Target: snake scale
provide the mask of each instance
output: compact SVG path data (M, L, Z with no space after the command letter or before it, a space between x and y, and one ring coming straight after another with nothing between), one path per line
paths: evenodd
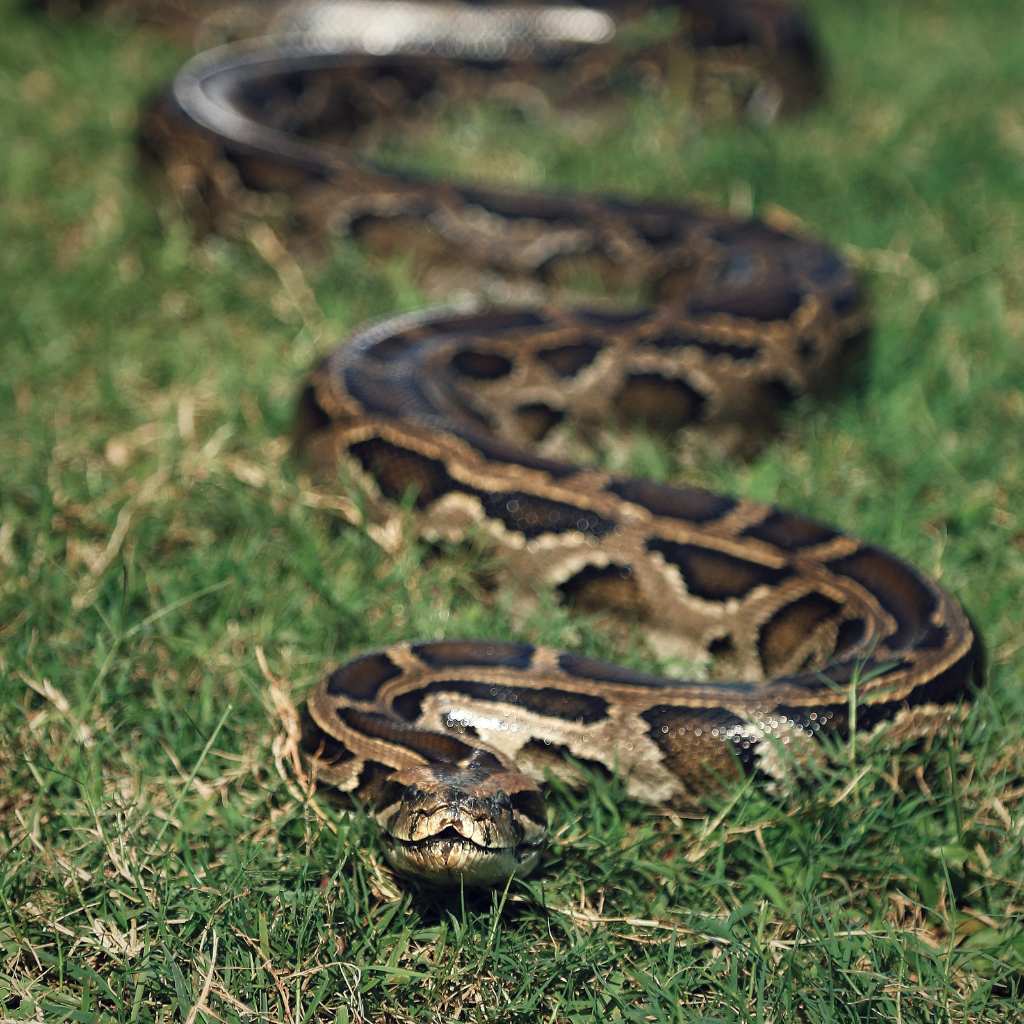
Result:
M313 371L299 401L299 448L318 472L357 490L364 524L408 528L428 539L482 538L497 550L514 581L555 588L563 599L587 609L613 609L694 661L714 664L717 678L663 679L544 646L474 640L399 644L358 657L330 673L309 696L306 744L318 778L352 795L377 814L388 858L399 871L441 884L489 885L532 869L542 854L546 825L539 780L578 761L621 773L632 797L691 806L724 781L750 776L777 782L820 749L819 736L885 731L898 741L946 728L981 671L981 643L959 603L930 579L892 554L801 515L696 489L618 476L551 456L549 441L567 426L634 420L661 428L766 431L779 405L841 377L869 328L863 289L849 266L829 246L756 220L740 220L691 205L589 196L514 193L401 174L355 154L355 142L381 122L419 117L436 89L472 96L495 82L544 80L562 93L614 91L618 69L610 39L613 8L484 8L353 3L292 7L257 39L213 49L191 60L142 120L142 148L158 159L185 200L218 224L240 205L261 212L283 192L296 233L324 237L348 232L378 254L418 254L428 268L474 267L505 278L556 284L583 266L609 289L643 287L654 298L648 307L620 312L599 304L562 308L546 303L426 311L371 326L331 353ZM630 65L668 80L682 40L698 94L717 82L749 115L762 118L812 103L821 90L821 63L803 16L780 0L666 0L679 30L630 54Z

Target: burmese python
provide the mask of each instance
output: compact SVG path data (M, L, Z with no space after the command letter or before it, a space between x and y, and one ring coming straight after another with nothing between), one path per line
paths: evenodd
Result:
M490 884L534 867L544 842L545 816L536 779L574 759L623 773L630 794L645 801L695 803L717 782L746 774L778 779L817 748L814 737L887 727L896 739L932 733L944 725L982 667L979 640L962 608L933 581L889 553L799 515L701 490L620 477L555 459L542 447L565 426L623 417L659 426L761 430L777 405L839 376L868 328L862 289L851 269L825 245L754 220L742 221L687 205L503 192L398 174L354 156L346 144L385 117L422 116L423 98L443 83L470 94L484 81L545 76L568 94L616 82L606 13L563 9L457 10L362 4L328 29L310 22L274 28L272 38L229 46L192 59L142 121L143 148L166 166L181 195L219 224L241 202L266 213L264 197L289 192L287 216L297 234L349 232L379 252L425 251L427 266L472 265L510 277L556 282L582 264L609 285L646 286L657 299L649 308L619 312L600 306L564 309L548 305L429 311L370 327L327 356L312 374L300 401L299 447L317 469L359 489L363 523L412 525L421 537L455 540L474 534L500 549L513 579L547 585L586 608L612 608L643 621L649 634L736 681L664 679L547 648L477 640L398 645L354 659L325 678L310 695L307 743L318 776L370 805L381 821L389 860L400 870L442 883ZM700 82L724 72L732 98L756 116L803 105L821 90L820 64L803 18L778 0L677 0ZM652 44L629 60L664 72L679 40Z

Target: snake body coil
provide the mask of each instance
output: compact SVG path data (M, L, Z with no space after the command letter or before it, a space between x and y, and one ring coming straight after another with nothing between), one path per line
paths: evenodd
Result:
M892 555L817 522L766 505L584 469L537 452L565 424L637 419L664 428L761 429L779 403L838 377L867 329L862 291L851 269L827 246L753 220L742 221L687 205L503 192L398 174L356 157L343 143L385 116L401 115L449 77L471 92L481 80L552 72L567 90L607 80L608 16L599 11L450 11L443 18L403 4L376 4L376 22L349 6L347 21L208 52L191 61L143 122L144 145L167 165L182 193L220 215L235 197L286 191L299 232L350 232L378 252L426 251L431 266L473 265L504 276L553 282L582 265L612 285L644 286L656 299L649 308L627 312L543 305L426 312L376 325L330 354L313 372L301 400L300 446L316 466L359 487L366 518L380 527L408 519L427 538L485 537L498 549L515 580L555 587L567 601L637 616L653 637L735 681L664 679L543 647L478 641L402 644L362 656L331 673L309 697L312 754L319 776L372 805L382 824L389 857L399 869L442 883L490 884L535 865L546 826L536 779L576 758L622 773L631 794L645 801L695 803L716 783L748 774L777 779L814 752L816 736L886 728L897 738L940 730L980 669L979 641L961 607L933 581ZM802 105L820 89L820 72L806 26L791 9L773 0L714 3L680 2L700 68L739 69L741 104L756 115ZM660 44L642 57L657 67L668 51ZM334 145L313 144L326 130Z

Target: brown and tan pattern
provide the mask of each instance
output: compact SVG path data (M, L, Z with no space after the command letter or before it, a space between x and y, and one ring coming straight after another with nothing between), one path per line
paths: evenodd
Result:
M583 266L610 287L641 287L655 298L651 307L624 312L548 305L427 311L371 327L326 357L312 374L300 400L299 447L318 472L358 489L365 524L386 529L410 522L424 538L486 538L503 556L511 580L552 588L583 608L611 608L640 621L659 647L715 667L716 678L664 679L542 647L482 641L401 644L353 660L319 683L309 700L308 747L319 777L372 806L382 824L389 857L400 870L446 884L490 884L534 867L543 843L545 820L536 779L575 760L624 774L630 794L651 802L697 803L712 787L747 774L777 780L817 752L816 737L887 729L900 740L942 729L982 668L978 637L958 603L931 580L890 554L797 514L692 488L667 486L579 467L554 457L564 427L634 419L659 427L764 434L779 405L840 378L868 330L862 290L850 268L826 245L755 221L741 221L689 205L503 192L398 174L359 157L352 147L386 121L416 119L439 89L469 95L493 81L543 80L568 96L609 87L623 62L607 41L612 25L606 11L522 8L502 10L374 5L290 7L271 38L231 46L195 57L142 120L142 147L163 165L186 202L220 228L242 211L282 212L299 236L350 232L377 252L415 254L427 270L473 267L504 277L554 285ZM800 15L779 0L681 0L680 32L628 58L663 70L683 38L701 73L726 68L734 98L755 117L798 108L819 94L822 75L811 36Z

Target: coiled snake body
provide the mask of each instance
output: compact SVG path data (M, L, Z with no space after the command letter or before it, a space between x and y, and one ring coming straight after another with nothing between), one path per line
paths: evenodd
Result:
M359 488L365 519L379 526L409 521L427 538L483 537L495 545L515 579L556 588L567 601L625 612L696 661L712 660L735 681L666 679L537 646L472 640L398 645L364 655L332 672L309 697L309 748L318 776L370 805L381 821L389 859L401 870L441 883L490 884L534 867L543 844L545 821L537 779L574 758L623 773L630 794L648 801L694 803L719 782L748 774L778 779L815 752L817 736L887 728L898 739L940 730L980 669L979 642L960 605L933 581L889 553L800 515L695 489L619 477L538 454L538 447L563 424L635 418L658 426L760 429L779 402L837 377L867 328L862 291L850 268L827 246L781 230L684 205L585 197L514 194L400 175L358 158L341 144L384 115L401 115L446 78L462 76L464 91L489 78L552 73L566 91L609 80L603 43L611 24L604 12L519 8L501 13L397 4L349 5L332 28L277 29L270 41L232 45L194 58L143 120L143 145L166 165L182 194L218 216L240 196L288 191L290 216L300 232L351 232L380 252L425 247L433 266L470 263L508 276L552 281L581 264L611 284L644 285L657 299L649 308L627 312L546 306L431 311L366 329L322 360L302 393L299 446L317 468ZM821 87L813 46L801 18L777 0L681 1L698 68L740 69L740 102L756 115L802 105ZM654 67L670 52L660 43L640 56ZM326 130L335 145L313 145Z

